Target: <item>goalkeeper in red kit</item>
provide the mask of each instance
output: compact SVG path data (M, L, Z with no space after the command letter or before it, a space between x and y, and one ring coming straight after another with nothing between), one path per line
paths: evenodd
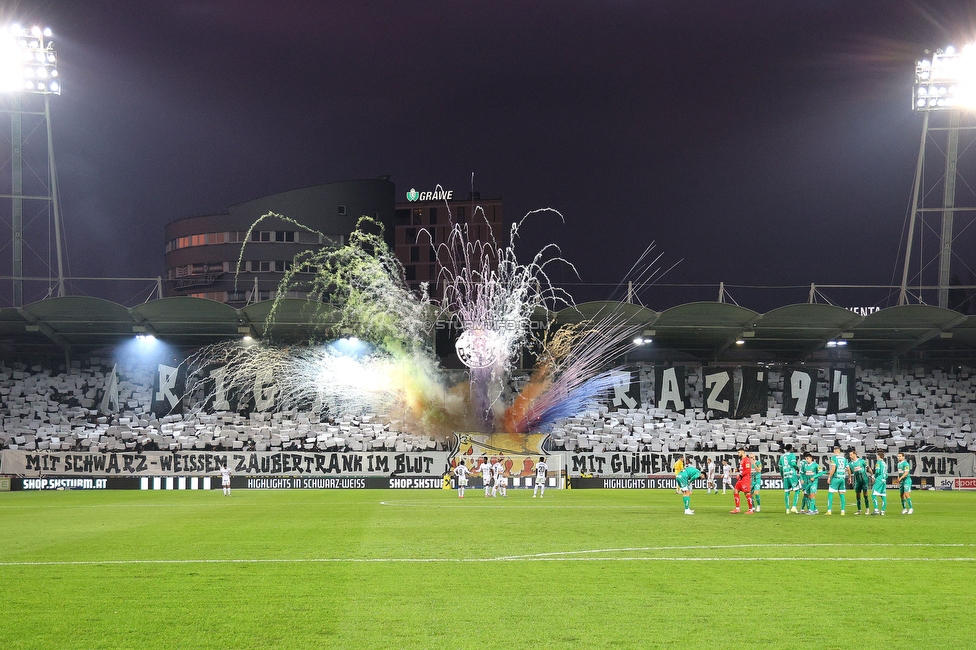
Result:
M746 514L753 514L753 503L751 493L752 488L751 484L752 476L752 460L746 453L745 449L739 449L740 467L738 474L738 479L734 487L734 495L735 507L729 514L740 514L740 491L746 495L748 507Z

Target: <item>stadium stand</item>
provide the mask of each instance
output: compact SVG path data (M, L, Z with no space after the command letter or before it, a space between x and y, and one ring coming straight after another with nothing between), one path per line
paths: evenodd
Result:
M640 371L642 407L614 410L600 405L557 423L552 432L553 449L574 450L671 452L701 450L729 451L745 444L762 452L775 452L789 442L826 453L835 443L869 451L877 448L958 451L976 451L973 417L976 410L976 375L969 367L955 367L953 373L938 369L915 368L901 372L879 369L857 369L859 413L826 414L826 388L822 387L816 414L805 417L782 414L782 374L771 370L768 414L740 419L709 419L702 405L702 369L690 367L686 376L691 407L680 413L647 406L653 393L653 374L646 365ZM98 403L113 363L93 356L84 363L73 361L69 370L56 373L39 365L0 364L0 447L13 449L114 451L144 449L203 449L405 451L442 449L444 444L421 432L405 431L401 422L384 414L344 414L331 419L300 411L242 414L226 412L206 413L191 406L186 413L156 417L151 411L152 371L133 363L118 365L120 411L113 415L99 413Z
M976 450L976 435L973 431L973 416L976 409L976 381L970 368L961 366L956 373L920 368L898 373L877 369L856 369L859 402L872 406L858 413L826 414L826 384L820 386L817 412L806 417L785 415L781 411L783 384L782 373L770 371L770 393L767 414L740 419L708 419L702 405L701 372L689 371L687 381L693 407L681 413L649 407L611 411L604 406L558 423L552 433L553 448L566 450L678 452L700 450L729 451L745 445L761 452L778 451L786 444L798 445L826 453L837 443L855 448L861 453L879 448L890 450L919 449L955 452ZM641 396L653 395L651 373L641 372Z
M120 412L114 415L100 414L96 401L104 388L108 373L98 358L92 358L84 368L76 361L70 371L56 374L37 365L14 364L10 367L0 364L0 397L2 422L0 448L61 451L76 450L93 451L211 449L296 450L365 450L412 451L442 449L443 445L429 437L403 432L398 421L371 414L341 415L332 420L323 420L317 414L297 412L252 413L248 415L226 412L177 414L156 417L151 411L152 374L149 370L133 365L118 365Z

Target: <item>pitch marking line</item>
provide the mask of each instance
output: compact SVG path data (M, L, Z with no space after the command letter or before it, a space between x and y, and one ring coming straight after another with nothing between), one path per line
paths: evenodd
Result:
M0 567L67 566L146 565L248 564L316 564L339 563L364 564L379 563L469 563L524 562L757 562L809 561L890 562L976 562L976 557L542 557L536 558L501 557L497 558L320 558L298 559L213 559L70 561L28 562L0 562Z
M853 548L867 547L908 548L970 548L976 544L894 543L843 544L837 543L811 543L807 544L754 544L609 548L481 558L295 558L159 559L48 561L0 561L0 567L128 565L256 564L316 564L339 563L361 564L384 563L483 563L506 562L673 562L722 562L803 561L936 562L940 561L961 562L976 562L976 557L803 557L799 556L779 557L700 557L678 556L657 557L641 556L594 556L590 554L684 550L705 550L751 548L784 548L842 547Z
M674 509L673 505L657 504L583 505L559 504L553 505L549 503L543 504L534 503L528 504L522 504L505 501L499 501L498 498L480 503L459 504L439 503L420 501L379 501L380 505L395 507L414 507L447 508L454 509L469 508L540 509L598 509L602 510L609 509Z

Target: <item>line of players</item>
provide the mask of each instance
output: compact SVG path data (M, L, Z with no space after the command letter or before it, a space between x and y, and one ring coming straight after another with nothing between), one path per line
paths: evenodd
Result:
M779 469L782 480L786 513L819 515L816 502L819 478L826 475L828 484L827 515L832 515L834 496L838 494L841 516L846 514L846 485L851 485L855 492L857 509L856 516L861 514L862 496L866 514L883 516L886 512L888 472L883 449L876 452L877 461L873 468L852 449L843 454L839 445L834 447L828 470L815 461L811 452L805 452L802 462L794 452L792 445L786 445L779 461ZM739 449L740 464L733 493L735 506L729 514L740 514L741 494L745 495L748 507L744 514L752 514L761 510L761 488L762 466L756 454L749 454L743 449ZM683 496L684 514L693 515L695 511L690 508L691 485L703 474L696 468L680 459L675 463L676 491ZM899 488L903 514L913 515L911 488L910 464L903 453L899 452L896 478ZM709 494L713 489L718 494L714 460L708 459L706 486ZM733 473L728 461L723 461L723 495Z
M507 498L507 478L504 474L505 468L503 462L505 457L499 456L490 464L487 456L483 456L478 466L473 465L473 469L481 473L485 497L496 497L500 494L503 498ZM546 487L548 467L544 457L540 457L535 466L535 477L533 491L533 498L543 498ZM459 498L464 498L465 489L468 483L468 475L472 473L462 459L453 472L456 478Z

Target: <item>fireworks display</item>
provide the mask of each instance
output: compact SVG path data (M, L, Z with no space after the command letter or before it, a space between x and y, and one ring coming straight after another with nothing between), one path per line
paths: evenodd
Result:
M404 281L403 268L383 239L381 225L365 216L345 245L299 252L282 280L265 329L265 342L226 342L204 348L188 359L188 387L198 395L198 407L210 410L304 410L328 417L351 413L387 413L409 429L442 438L458 430L517 433L545 431L557 420L580 412L614 385L613 364L630 350L642 325L629 321L619 307L595 318L559 327L551 321L533 329L532 317L575 305L570 295L550 282L546 268L552 264L572 265L560 257L556 245L548 245L522 264L514 252L520 226L531 215L555 210L538 210L511 226L509 244L471 238L468 224L453 223L448 238L434 247L438 268L437 283L443 290L441 300L430 300L426 284L416 293ZM274 319L283 296L298 290L308 294L310 326L323 340L288 346L273 343ZM438 320L460 330L454 350L468 368L466 382L440 369L433 348L433 329ZM516 393L510 388L513 371L524 348L537 349L539 360L528 381ZM651 246L635 267L645 269L635 275L641 285L654 276L646 262ZM272 217L309 228L271 212L260 219ZM471 222L485 214L477 209Z

